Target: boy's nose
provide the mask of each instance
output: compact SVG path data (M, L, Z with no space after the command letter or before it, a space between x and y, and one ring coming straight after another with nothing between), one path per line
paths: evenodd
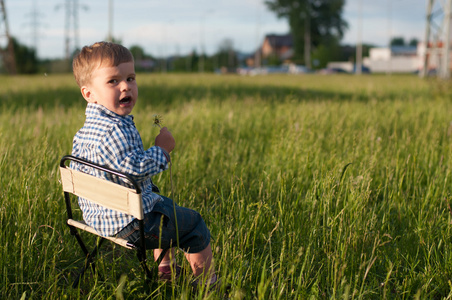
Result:
M121 84L121 89L122 91L126 91L130 89L129 83L127 81L123 81Z

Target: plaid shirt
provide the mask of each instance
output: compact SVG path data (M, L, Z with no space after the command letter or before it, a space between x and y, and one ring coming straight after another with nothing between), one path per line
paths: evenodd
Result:
M144 213L151 212L156 202L161 201L161 197L153 192L153 187L156 189L151 180L151 176L155 175L167 169L168 165L164 150L156 146L144 150L141 138L136 128L131 115L121 116L100 105L89 103L86 109L86 118L84 126L80 129L74 137L72 155L94 162L131 175L137 180L142 190ZM86 223L95 229L103 236L111 236L117 233L133 220L132 216L108 209L79 197L79 205L83 213L83 218ZM120 179L89 167L72 162L71 168L127 186L129 185Z

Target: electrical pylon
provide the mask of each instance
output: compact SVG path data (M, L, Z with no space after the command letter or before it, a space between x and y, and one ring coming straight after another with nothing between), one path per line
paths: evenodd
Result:
M30 14L28 15L31 19L30 23L29 24L31 28L32 40L32 44L35 51L36 56L39 57L39 47L38 42L40 38L40 32L39 30L42 24L39 21L39 17L41 17L42 16L38 10L38 5L37 0L33 0Z
M11 37L9 33L9 28L7 18L7 14L4 2L3 0L0 0L0 35L1 45L6 44L6 48L0 48L0 54L2 58L5 67L9 74L16 74L17 72L14 53L14 48L13 43Z
M71 52L75 50L79 49L79 26L78 22L79 20L78 13L80 7L87 9L86 5L81 7L78 0L64 0L65 4L64 3L65 15L65 57L68 61L72 53ZM71 38L73 40L73 44L71 48ZM58 4L57 9L61 6ZM71 35L71 28L72 30L72 38Z
M424 50L423 67L420 73L420 77L425 77L428 73L431 66L436 69L436 74L441 78L446 79L450 79L450 40L451 42L450 33L452 0L427 0L426 26L424 42L425 52Z

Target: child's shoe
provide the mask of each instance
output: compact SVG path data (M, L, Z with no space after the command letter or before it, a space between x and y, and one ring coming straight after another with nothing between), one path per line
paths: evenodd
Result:
M182 267L176 265L173 267L169 266L159 266L158 269L158 277L160 281L167 281L171 282L173 280L172 275L173 277L173 272L175 272L174 277L174 279L178 279L183 271Z
M200 286L203 284L199 279L195 279L191 284L193 289L195 292L203 288L208 290L207 295L212 293L215 292L221 292L222 284L220 278L215 274L210 283L204 283L205 287ZM230 285L227 285L223 287L225 294L224 296L227 296L231 287Z

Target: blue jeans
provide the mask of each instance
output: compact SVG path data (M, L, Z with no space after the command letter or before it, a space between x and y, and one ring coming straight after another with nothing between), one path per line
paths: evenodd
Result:
M176 211L177 221L177 230L174 213L173 200L162 196L163 201L157 202L151 212L145 214L144 219L145 242L147 249L161 249L177 247L177 231L179 235L179 248L188 253L197 253L205 249L210 244L210 232L200 214L192 209L181 207L174 203ZM140 237L138 220L135 219L119 232L116 236L123 238L134 244L138 245Z

